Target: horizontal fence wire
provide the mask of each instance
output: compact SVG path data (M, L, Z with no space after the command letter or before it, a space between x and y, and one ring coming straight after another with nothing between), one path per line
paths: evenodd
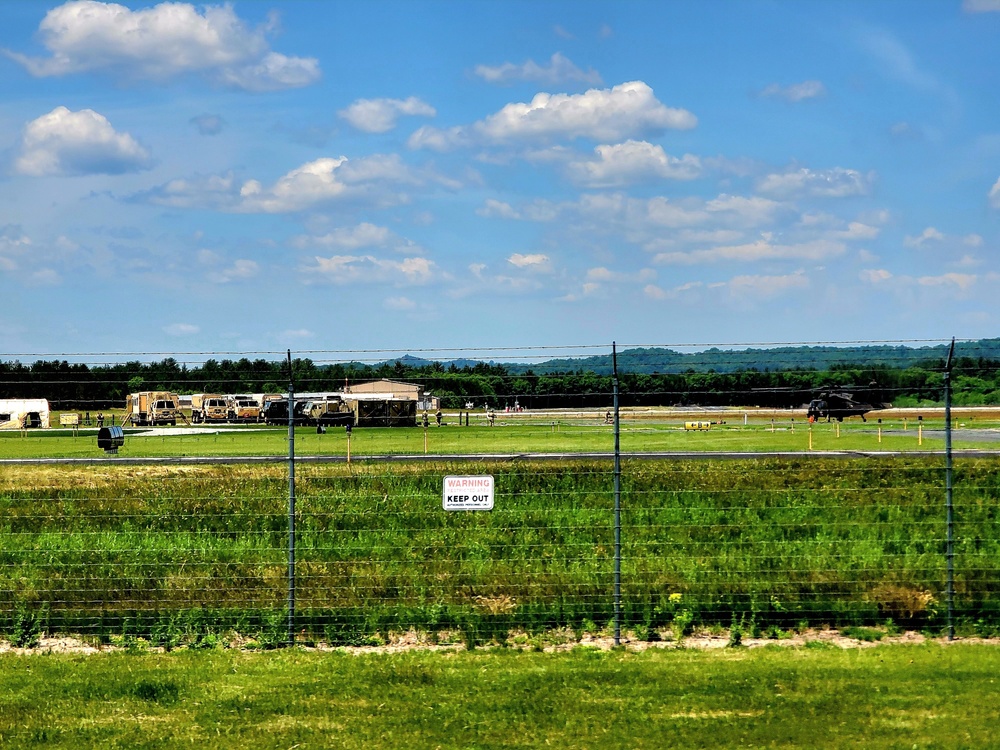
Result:
M884 624L939 632L944 628L947 579L942 381L946 341L800 342L743 356L754 368L720 366L720 354L704 345L634 345L630 371L621 372L621 625L629 639L678 638L696 628L778 629ZM296 393L333 390L379 377L404 381L440 400L440 426L431 407L427 427L417 410L409 427L330 428L303 424L295 432L296 465L294 639L340 645L376 645L409 632L472 644L560 630L610 633L615 615L610 347L580 346L426 350L417 365L395 350L298 352L292 366ZM281 352L79 353L48 360L0 362L2 398L49 398L54 413L78 413L85 430L31 429L0 431L0 460L21 460L0 472L0 636L22 645L43 632L107 640L141 638L165 647L206 645L221 639L267 647L285 644L289 604L288 423L185 425L127 430L116 462L95 448L96 416L120 425L129 392L162 390L180 393L283 393L289 378ZM959 411L954 423L954 614L962 626L984 634L1000 632L1000 477L994 455L973 455L975 448L1000 449L1000 416L988 408L1000 400L1000 353L995 342L960 342L951 384ZM442 506L443 479L450 475L492 475L496 500L492 511L446 511ZM844 388L868 409L831 422L806 419L807 402ZM878 362L857 364L863 351L876 352ZM67 463L30 463L55 456ZM696 419L705 433L684 429Z
M425 471L365 464L298 466L295 618L302 637L343 644L376 642L403 631L475 633L479 637L562 628L605 628L614 616L611 589L613 534L610 498L611 466L571 461L537 465L448 465ZM622 601L625 632L646 635L682 624L728 627L735 618L762 627L894 623L907 627L941 627L945 579L940 467L920 457L901 462L798 464L784 460L708 462L695 471L674 465L624 462L622 498ZM169 634L239 633L248 638L280 632L286 611L287 518L282 509L283 467L157 467L148 480L141 471L99 471L81 487L78 473L48 478L49 488L4 489L4 517L0 531L0 616L8 633L30 615L48 632L111 637L125 633L161 641ZM997 503L1000 487L990 460L963 460L956 465L956 613L967 620L997 622L1000 567ZM449 513L441 508L442 476L469 471L495 477L496 506L492 512Z

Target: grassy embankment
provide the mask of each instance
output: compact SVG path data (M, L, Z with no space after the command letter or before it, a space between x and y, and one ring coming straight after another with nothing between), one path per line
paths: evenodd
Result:
M1000 724L995 704L1000 658L996 646L928 645L863 649L728 649L724 652L650 651L639 654L578 649L566 654L519 653L509 649L445 655L429 653L360 656L296 651L266 654L216 650L137 655L0 657L0 744L13 747L174 748L195 746L247 750L262 748L441 748L540 747L593 748L864 747L873 750L904 747L962 748L995 746Z
M904 431L902 421L878 425L871 422L819 423L810 428L803 422L785 422L772 428L769 423L715 425L706 432L685 431L681 422L638 420L622 424L621 447L622 451L806 451L811 446L816 451L895 451L918 452L944 449L941 420L928 420L921 436L911 420ZM447 425L426 430L426 452L433 454L480 454L513 455L535 452L607 452L613 449L612 427L592 421L505 424L501 418L497 427ZM183 429L166 428L141 432L126 431L126 442L118 454L123 457L252 456L287 456L287 428L220 428L216 434L184 434ZM76 437L64 430L0 432L0 458L99 458L105 455L96 445L96 430L82 429ZM404 455L425 453L425 430L421 428L357 428L351 438L351 455ZM348 438L341 428L318 435L313 427L296 429L296 452L300 455L346 455ZM978 421L974 440L968 429L955 429L953 439L955 449L1000 449L1000 430L990 440L997 423Z
M608 462L516 463L495 464L369 465L303 465L298 474L297 604L305 639L349 644L408 628L461 631L468 640L503 639L510 628L603 627L612 616L612 483ZM626 626L645 636L681 623L731 625L735 618L750 628L812 624L869 624L890 619L909 627L941 627L945 575L942 471L939 459L917 458L874 460L625 462L623 477L623 594ZM234 630L268 645L283 639L287 548L287 480L282 466L222 467L9 467L0 478L0 630L23 642L40 630L144 637L166 645L200 641ZM997 513L1000 479L991 460L958 461L955 488L957 608L965 627L991 632L1000 622L1000 520ZM491 473L496 477L497 508L491 513L445 513L441 508L441 481L444 474Z

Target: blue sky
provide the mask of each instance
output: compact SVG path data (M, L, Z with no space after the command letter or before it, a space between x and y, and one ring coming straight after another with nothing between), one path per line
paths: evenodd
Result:
M0 53L0 355L142 352L246 352L586 345L610 342L650 345L997 337L1000 306L1000 0L932 2L480 2L239 2L223 5L4 2Z

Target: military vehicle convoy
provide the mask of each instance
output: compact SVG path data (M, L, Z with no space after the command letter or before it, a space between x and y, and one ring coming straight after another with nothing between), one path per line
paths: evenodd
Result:
M265 423L273 425L288 425L288 398L272 393L235 394L197 393L180 397L174 393L163 391L144 391L128 395L124 424L143 425L176 425L178 420L188 421L186 409L190 408L191 422L195 424L214 423ZM408 392L417 387L390 381L378 381L347 388L342 392L325 392L305 393L295 400L293 411L294 424L304 426L389 426L416 426L417 394ZM181 412L181 399L185 408Z

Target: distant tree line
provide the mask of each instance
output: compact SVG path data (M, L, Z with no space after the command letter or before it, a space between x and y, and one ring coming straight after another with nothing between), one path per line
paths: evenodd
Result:
M624 371L619 374L620 403L626 406L683 405L794 408L806 403L820 390L845 387L857 389L856 399L905 406L936 403L942 400L944 360L931 360L904 366L838 364L826 369L801 368L665 373ZM47 398L55 410L111 408L123 406L128 393L144 390L166 390L181 394L200 392L239 393L279 393L287 391L289 374L286 361L210 359L193 367L170 358L148 364L139 361L102 365L40 360L28 365L17 362L0 362L0 398ZM493 363L453 364L396 361L377 364L318 364L309 359L294 359L292 373L296 392L337 391L350 384L384 378L422 384L426 391L441 398L445 408L461 408L470 402L476 406L542 408L603 408L611 404L612 376L583 369L540 372ZM953 398L956 405L1000 405L1000 359L958 357L952 370Z

